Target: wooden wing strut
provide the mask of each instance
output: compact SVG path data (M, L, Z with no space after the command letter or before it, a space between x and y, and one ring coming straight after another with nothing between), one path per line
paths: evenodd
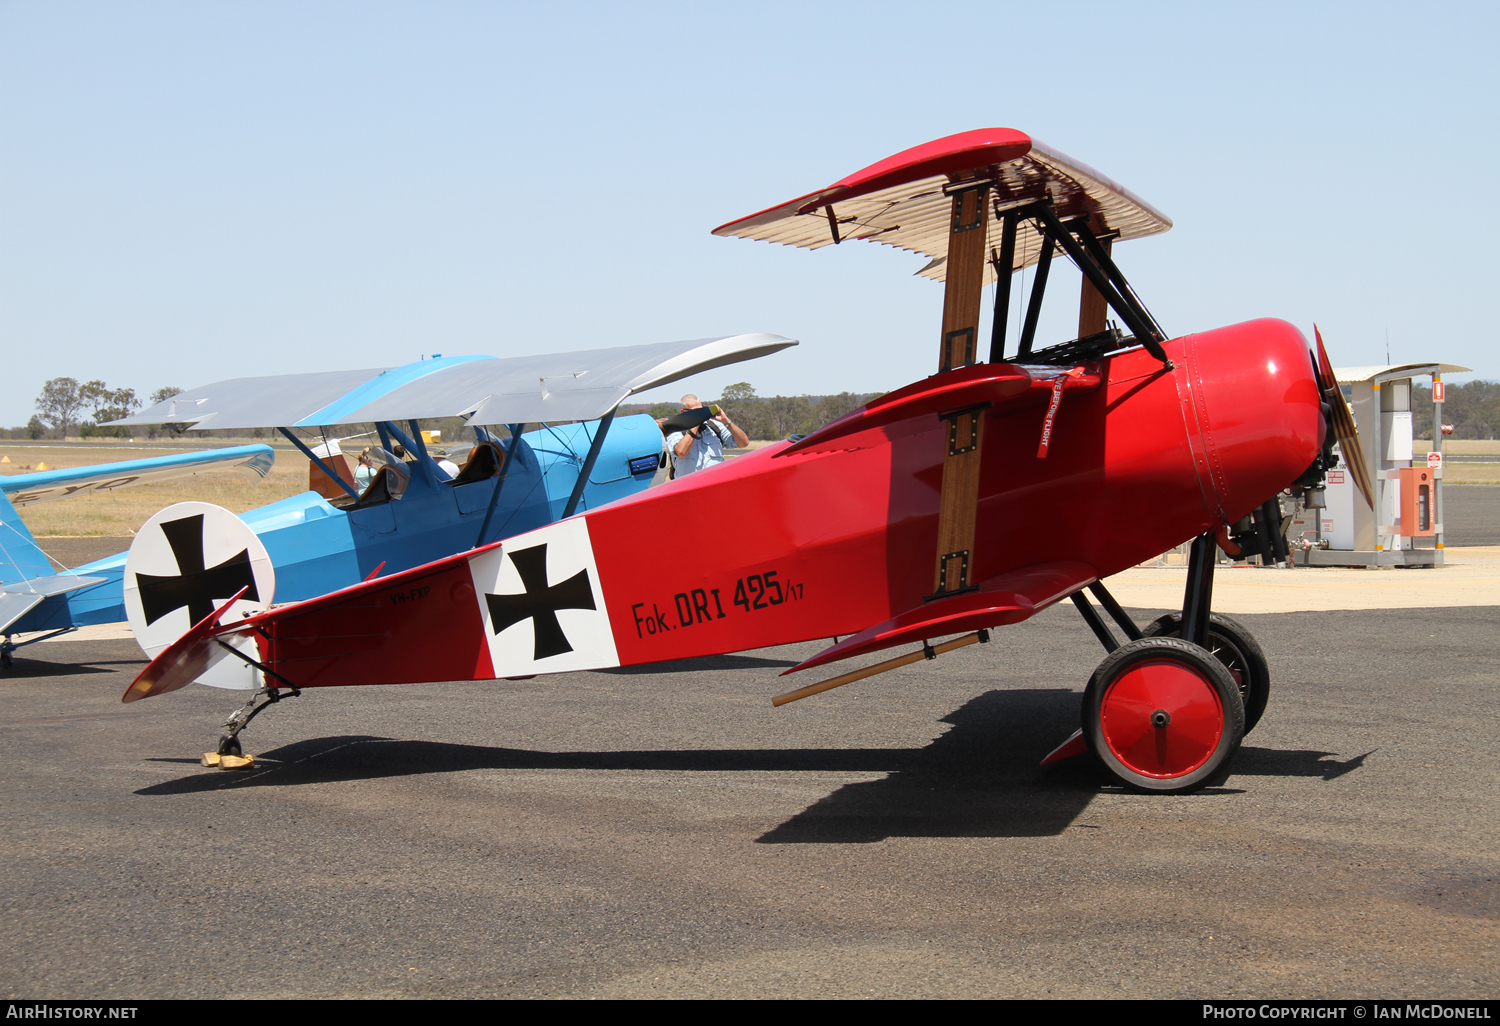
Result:
M982 443L985 404L939 414L948 424L948 441L942 481L934 591L930 598L937 598L970 590ZM977 357L977 336L985 265L990 182L985 181L953 188L939 374L975 364Z

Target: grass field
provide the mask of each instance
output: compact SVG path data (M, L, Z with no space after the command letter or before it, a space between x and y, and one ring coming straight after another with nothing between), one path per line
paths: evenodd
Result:
M1500 463L1490 464L1465 464L1449 462L1444 466L1443 477L1445 485L1484 484L1500 484Z
M308 460L295 450L277 450L275 465L264 479L244 470L212 470L166 482L30 505L20 508L21 516L35 536L125 536L137 530L149 517L167 505L188 500L206 501L239 513L307 490ZM122 444L118 447L85 443L48 446L0 446L0 458L9 457L10 463L0 462L0 473L8 475L34 470L43 462L50 470L144 458L186 449L157 446L126 448L123 440L113 440Z

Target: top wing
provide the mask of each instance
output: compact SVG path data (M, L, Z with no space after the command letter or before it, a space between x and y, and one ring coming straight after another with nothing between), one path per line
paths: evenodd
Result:
M595 420L632 394L706 370L763 356L797 344L795 340L763 332L731 336L512 358L469 356L426 360L391 369L232 379L194 389L113 424L192 423L196 428L325 427L339 424L463 416L473 425Z
M131 416L106 423L112 425L184 424L199 428L232 428L281 427L296 424L354 390L388 372L387 368L263 376L225 380L185 391Z
M1060 219L1093 215L1095 234L1114 232L1122 241L1169 231L1172 220L1133 193L1086 165L1012 128L991 128L955 134L898 153L819 190L714 229L713 234L761 240L814 249L851 239L874 241L927 255L933 260L918 273L935 280L945 280L951 202L945 188L956 181L992 175L999 186L994 196L997 212L1047 199ZM1039 259L1042 239L1035 227L1023 222L1018 231L1013 269L1028 267ZM999 249L1003 227L999 218L990 219L988 246ZM987 263L985 282L994 281L994 267Z
M274 450L263 443L221 449L177 454L82 467L45 471L0 477L0 488L15 507L136 485L163 481L218 469L243 469L264 477L274 464Z

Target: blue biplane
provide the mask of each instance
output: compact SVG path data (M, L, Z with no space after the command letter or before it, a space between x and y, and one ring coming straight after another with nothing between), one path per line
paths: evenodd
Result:
M647 488L661 463L662 432L648 415L615 418L616 407L631 395L711 369L763 356L797 344L781 336L758 333L518 358L474 356L438 358L392 368L232 379L192 389L112 425L181 424L200 429L275 428L310 459L310 490L238 516L262 542L273 569L276 601L303 600L527 531ZM165 596L147 617L185 632L193 609L230 599L246 569L205 565L205 536L213 527L197 515L165 523L176 572L159 586ZM0 624L0 634L57 630L127 619L126 552L73 569L70 590L41 602L19 619ZM450 478L428 452L420 421L462 416L476 437L456 475ZM352 424L374 424L382 461L368 485L357 487L330 429ZM312 430L323 436L317 446L297 433ZM407 462L392 457L399 445L412 457ZM488 429L505 426L509 435L499 438Z
M210 470L239 469L264 477L274 464L275 452L268 445L256 444L204 451L180 453L98 465L33 472L0 477L0 664L10 665L14 634L67 630L77 625L110 622L124 618L118 572L111 574L84 568L72 572L56 565L44 553L17 512L18 507L189 476Z

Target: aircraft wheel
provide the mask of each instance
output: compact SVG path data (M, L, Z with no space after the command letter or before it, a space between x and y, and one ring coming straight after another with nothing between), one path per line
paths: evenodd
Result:
M1127 786L1147 793L1182 793L1204 786L1225 773L1242 737L1244 712L1239 690L1227 669L1205 650L1175 637L1150 637L1133 641L1112 652L1093 673L1085 692L1082 714L1083 735L1093 752Z
M237 736L232 738L227 735L221 735L217 748L218 755L230 755L239 756L243 754L241 745Z
M1268 662L1261 648L1247 628L1233 618L1217 613L1211 613L1208 642L1208 649L1229 671L1239 688L1245 711L1244 733L1248 734L1259 721L1268 704L1270 682ZM1181 632L1181 613L1169 613L1155 620L1142 631L1145 637L1161 636L1179 637Z

